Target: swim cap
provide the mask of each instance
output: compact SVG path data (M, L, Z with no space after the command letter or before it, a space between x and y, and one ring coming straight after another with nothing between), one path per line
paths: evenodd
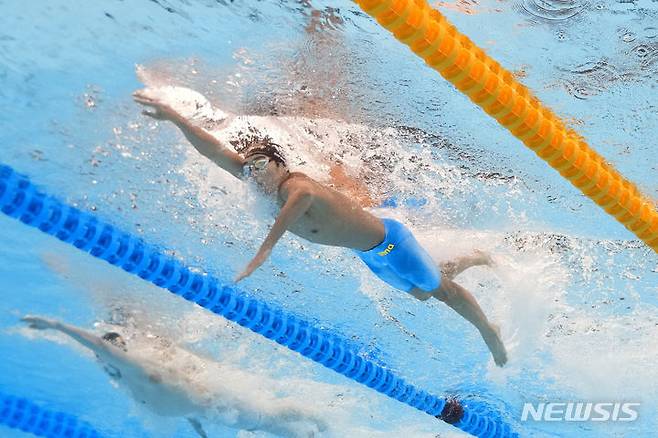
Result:
M127 351L125 342L121 336L121 335L115 332L108 332L108 333L103 334L102 339L110 343L115 346Z
M286 166L286 161L284 156L281 151L281 146L272 141L271 137L267 136L262 137L260 136L250 135L242 138L235 142L231 142L239 152L243 154L244 158L248 158L257 155L263 155L278 164Z

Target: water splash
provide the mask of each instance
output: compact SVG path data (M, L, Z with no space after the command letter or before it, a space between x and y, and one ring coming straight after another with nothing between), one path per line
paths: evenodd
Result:
M528 15L534 20L552 23L557 23L569 20L582 14L591 4L591 0L522 0L519 6L522 12Z

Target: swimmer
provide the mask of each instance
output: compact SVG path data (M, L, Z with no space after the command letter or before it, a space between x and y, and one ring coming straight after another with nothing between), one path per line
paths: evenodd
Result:
M268 137L253 137L240 154L227 147L223 142L174 108L154 90L146 88L133 93L136 102L149 108L143 114L158 120L169 121L176 125L198 152L238 179L255 184L262 192L276 200L280 210L273 225L254 258L236 278L236 283L249 276L266 261L279 239L288 231L310 242L352 249L379 278L395 288L407 292L421 301L434 298L445 303L477 328L490 351L496 364L502 367L507 361L507 353L497 326L490 323L472 294L452 279L472 266L492 265L492 260L487 254L480 252L437 266L403 223L390 219L381 219L366 211L356 199L322 184L303 173L290 171L280 147Z
M156 414L165 417L185 417L200 437L207 438L202 422L216 421L237 429L249 431L265 431L278 436L307 438L316 436L320 432L326 430L326 425L297 402L283 398L277 399L262 394L261 380L246 372L229 368L174 345L170 340L150 334L131 333L130 339L114 331L99 335L62 322L37 316L27 315L21 319L31 328L38 330L56 330L68 336L93 352L105 371L115 383L127 389L135 400Z

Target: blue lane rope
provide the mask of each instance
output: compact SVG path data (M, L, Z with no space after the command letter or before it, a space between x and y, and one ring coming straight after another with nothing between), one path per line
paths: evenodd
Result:
M42 437L53 438L102 438L101 434L90 425L69 414L48 410L27 399L0 393L0 424Z
M485 406L476 406L472 409L451 398L438 397L407 383L384 367L364 358L343 338L326 330L318 328L283 310L250 297L231 284L225 284L213 276L194 272L172 257L164 254L160 249L89 214L62 203L56 199L38 191L28 178L15 172L12 168L0 164L0 209L6 214L57 238L157 285L291 349L343 375L444 421L475 436L489 438L518 436L496 413Z

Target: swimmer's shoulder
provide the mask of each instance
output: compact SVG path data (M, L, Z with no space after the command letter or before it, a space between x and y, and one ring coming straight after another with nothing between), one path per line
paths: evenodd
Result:
M290 191L294 189L310 188L316 186L318 183L307 175L301 172L290 172L287 178L280 184L279 188L279 192L286 195Z
M309 176L301 172L291 172L287 179L279 186L279 198L285 202L288 198L290 192L300 190L310 194L315 197L319 195L323 192L329 189Z

